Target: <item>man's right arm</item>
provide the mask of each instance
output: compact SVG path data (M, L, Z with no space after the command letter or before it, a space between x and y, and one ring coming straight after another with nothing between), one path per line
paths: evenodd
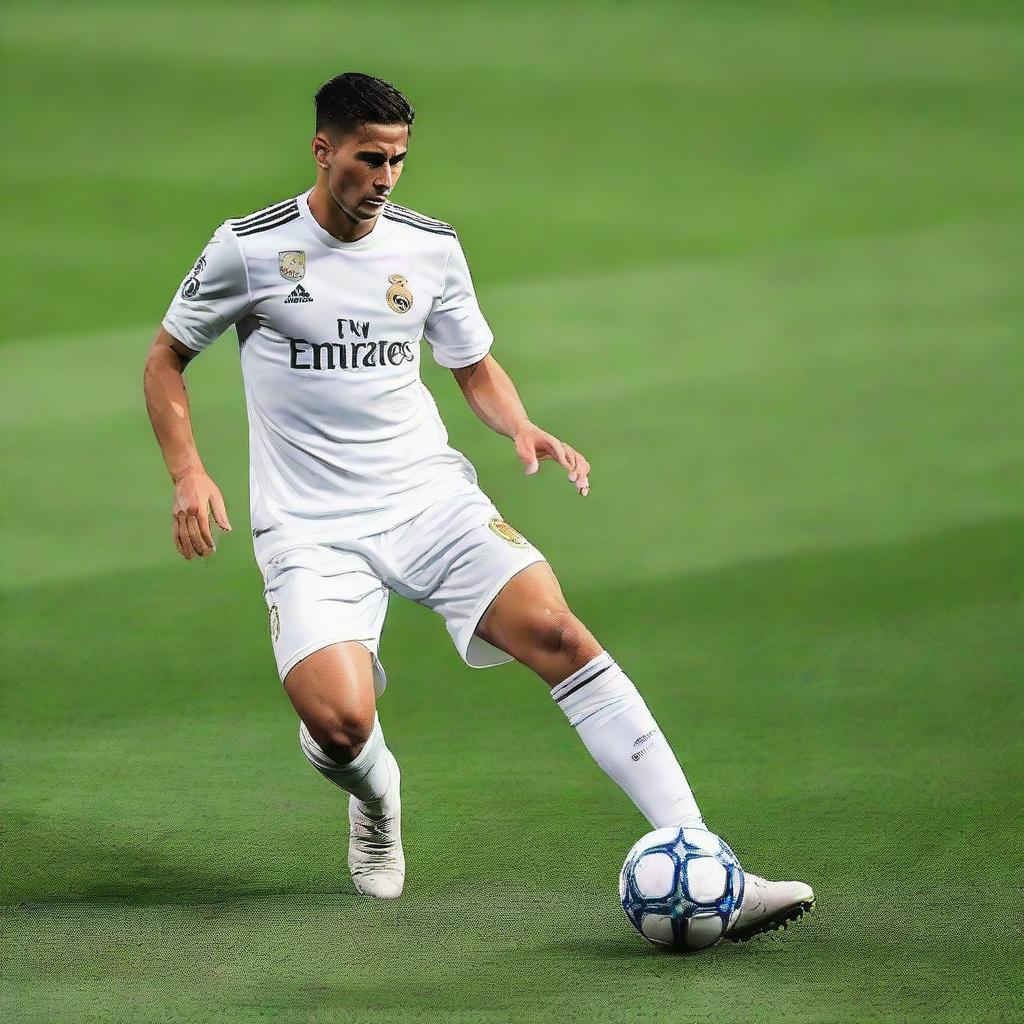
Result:
M231 529L221 492L205 470L193 436L188 398L183 373L187 364L197 353L172 336L161 326L147 356L144 373L144 389L148 413L174 487L172 514L172 534L179 553L186 559L211 556L215 550L209 513L223 531Z
M150 418L174 486L172 534L179 553L186 559L211 556L215 549L209 513L222 530L231 530L220 491L205 471L193 437L188 398L183 373L186 365L252 308L247 273L240 245L226 223L217 229L176 292L147 357L144 376L144 390Z

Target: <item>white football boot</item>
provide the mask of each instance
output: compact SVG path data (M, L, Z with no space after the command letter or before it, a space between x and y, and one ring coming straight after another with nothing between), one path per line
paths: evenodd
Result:
M735 942L743 942L763 933L787 927L789 923L797 921L815 906L815 896L810 886L805 883L796 881L769 881L745 871L745 890L739 915L725 935L726 939Z
M348 865L354 885L361 894L381 899L395 899L402 894L405 876L405 860L401 840L400 772L397 762L389 751L392 761L392 778L387 792L381 801L383 812L379 815L369 813L366 807L354 796L350 796L349 807L350 832L348 854Z

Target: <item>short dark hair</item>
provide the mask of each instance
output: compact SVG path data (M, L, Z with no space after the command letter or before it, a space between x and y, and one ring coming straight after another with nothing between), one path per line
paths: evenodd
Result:
M329 130L343 134L349 134L363 124L405 124L411 128L415 115L413 107L399 90L384 80L359 72L346 72L336 76L322 85L315 95L316 131Z

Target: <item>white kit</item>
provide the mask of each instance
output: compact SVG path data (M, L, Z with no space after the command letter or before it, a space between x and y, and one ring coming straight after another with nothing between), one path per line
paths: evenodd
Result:
M362 640L374 653L378 689L384 683L376 652L388 587L444 614L456 645L469 664L494 664L511 659L471 635L477 618L508 578L543 555L510 528L480 489L471 463L451 445L432 396L420 379L420 340L426 340L438 364L452 369L473 364L488 354L494 338L479 308L464 253L452 226L387 202L372 231L356 242L344 243L323 230L308 208L308 192L220 226L183 282L162 323L168 334L200 353L230 326L236 326L249 423L251 517L256 557L266 581L278 665L284 675L295 662L323 645L345 639ZM426 563L438 577L434 589L408 580ZM360 571L338 570L339 561L363 560ZM458 515L430 516L429 510L446 506ZM457 574L458 584L444 584L448 573ZM366 568L376 582L358 576ZM427 511L419 530L413 521Z
M379 534L334 545L320 544L295 547L272 558L265 570L265 592L274 651L281 680L304 657L330 643L356 639L372 653L375 692L380 696L387 678L378 652L390 591L414 601L442 615L454 645L468 666L482 668L510 662L512 657L473 634L479 620L505 583L522 569L545 558L537 548L504 522L488 497L477 489L437 502L407 522Z

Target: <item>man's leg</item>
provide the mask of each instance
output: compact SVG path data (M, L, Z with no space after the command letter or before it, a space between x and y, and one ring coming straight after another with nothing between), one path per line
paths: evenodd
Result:
M568 607L548 562L538 562L521 571L505 585L477 627L478 635L535 671L550 687L553 696L601 768L626 792L654 828L675 825L704 826L701 815L680 765L634 684Z
M349 866L356 888L364 894L384 898L396 898L402 891L405 868L400 836L400 774L395 759L387 747L376 714L371 654L361 643L350 641L324 647L298 662L288 673L283 685L300 719L300 745L309 762L325 777L351 795L349 806L350 829Z
M644 702L626 675L569 609L548 563L536 563L521 571L502 589L477 628L478 635L535 670L551 687L551 692L601 767L625 791L655 828L678 825L705 827L683 772ZM771 882L746 871L746 889L742 907L726 938L738 942L784 926L814 907L814 891L804 882Z

